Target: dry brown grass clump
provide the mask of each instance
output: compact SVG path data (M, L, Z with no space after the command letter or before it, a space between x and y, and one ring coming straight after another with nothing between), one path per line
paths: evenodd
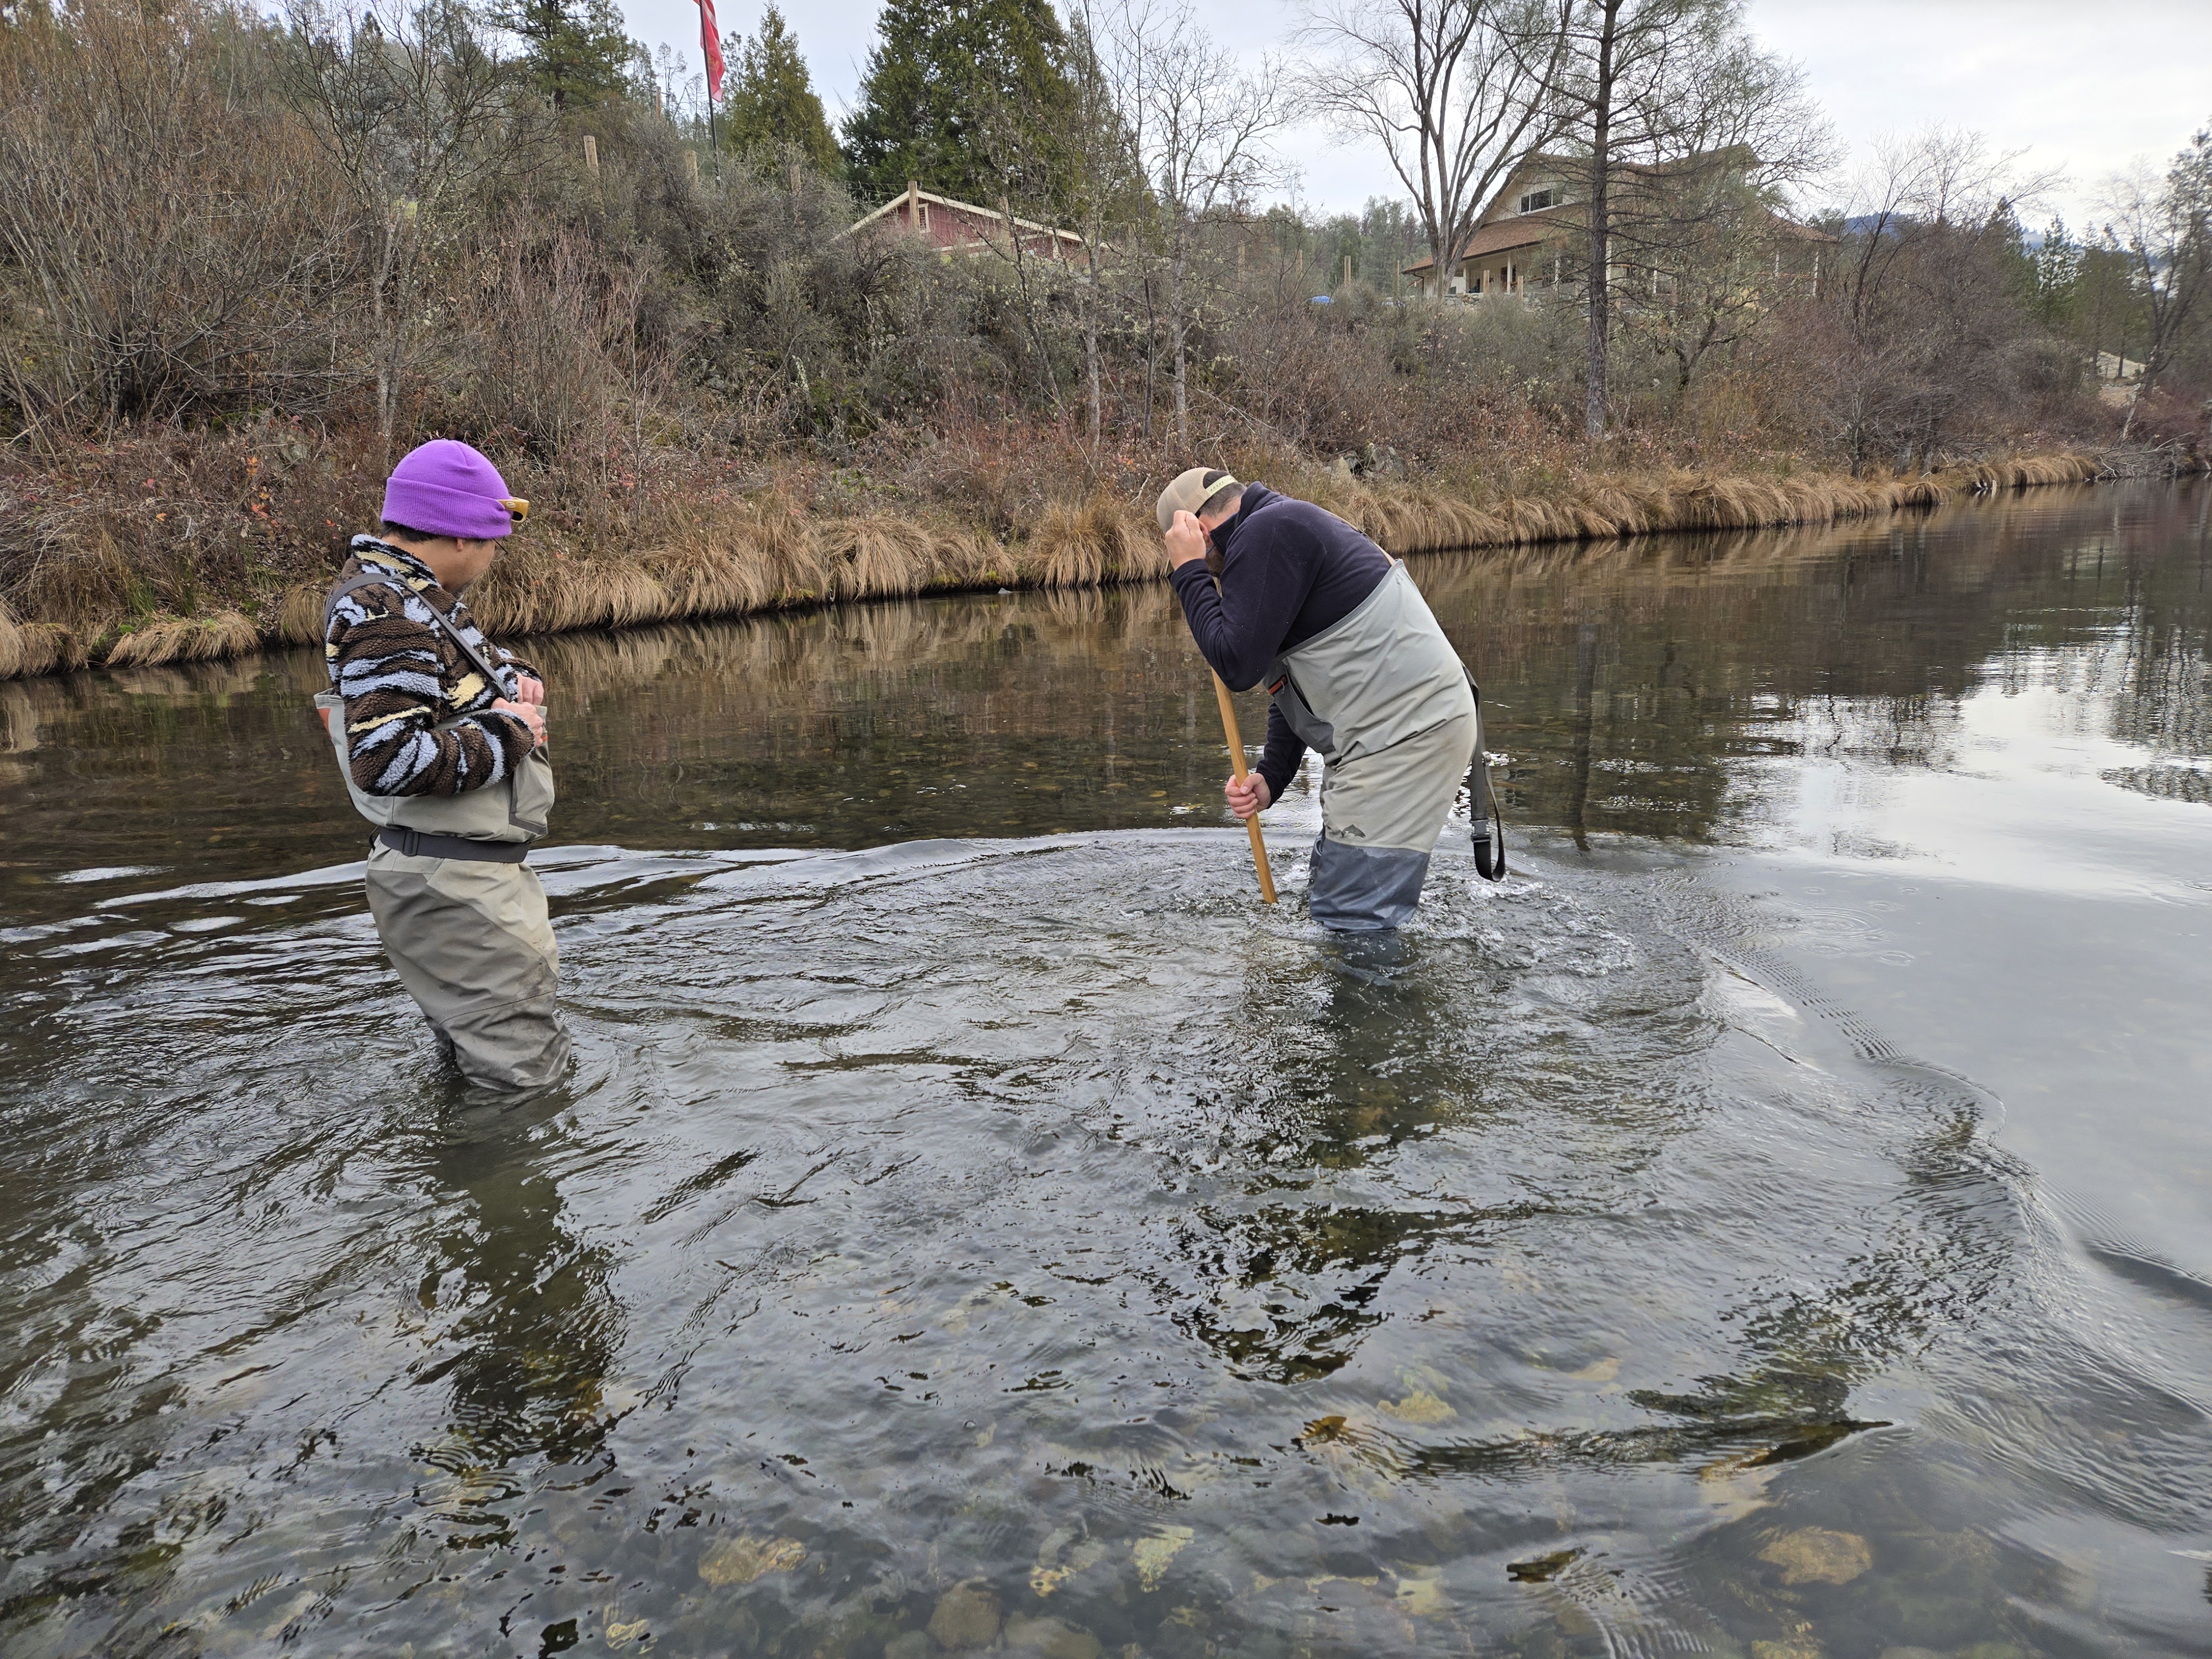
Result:
M887 514L834 520L823 526L818 539L829 575L828 592L843 599L887 597L916 593L929 586L940 562L938 538L911 519Z
M1129 507L1102 495L1078 505L1057 504L1045 510L1030 539L1029 551L1042 585L1052 588L1088 586L1160 579L1168 569L1164 545L1149 525L1140 526Z
M981 528L970 527L942 533L938 546L938 568L928 591L948 592L1036 586L1034 547L1018 547L1003 542Z
M19 672L26 678L76 670L87 666L89 653L82 635L58 623L38 623L18 625L21 638L22 664Z
M70 629L52 623L22 623L4 603L0 603L0 680L33 678L84 666L88 654L81 637Z
M584 627L614 625L654 620L666 614L667 596L636 557L627 555L599 556L575 551L554 537L518 538L470 594L470 607L488 630L503 634L560 632Z
M325 619L328 591L334 579L324 579L295 583L285 590L278 604L273 633L276 639L292 645L318 644L325 638Z
M252 620L235 610L224 610L203 617L163 618L125 635L109 647L103 660L110 667L208 661L243 654L258 648L260 635Z
M668 597L667 616L706 617L729 615L820 600L834 595L834 574L816 524L796 502L779 494L760 501L726 501L666 520L641 557Z

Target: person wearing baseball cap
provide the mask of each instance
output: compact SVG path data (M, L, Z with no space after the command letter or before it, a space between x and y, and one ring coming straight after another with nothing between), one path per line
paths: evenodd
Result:
M1480 714L1472 678L1401 562L1335 514L1215 469L1189 468L1159 495L1155 513L1170 557L1171 580L1200 652L1232 690L1266 684L1271 697L1266 750L1247 781L1231 778L1224 787L1232 812L1246 820L1279 799L1310 746L1324 758L1321 797L1323 831L1310 861L1309 897L1312 917L1334 931L1372 932L1401 927L1416 909L1433 852L1463 780L1475 787L1478 868L1489 876L1486 769L1471 766L1480 754Z
M378 830L365 868L368 905L387 956L431 1026L439 1048L471 1084L507 1093L555 1082L565 1069L569 1045L556 1013L557 955L543 885L525 861L529 845L545 834L555 792L546 745L544 684L533 667L485 639L461 599L529 514L487 459L466 443L439 439L410 452L387 478L380 532L356 536L325 605L326 692L315 698L354 806Z

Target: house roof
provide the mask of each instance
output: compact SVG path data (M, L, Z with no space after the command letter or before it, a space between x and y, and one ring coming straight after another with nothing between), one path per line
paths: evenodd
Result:
M1796 222L1776 216L1771 228L1775 234L1803 241L1829 245L1840 245L1842 238L1816 226Z
M1011 216L1000 210L985 207L923 191L910 192L919 202L978 218L995 227L1007 225ZM1051 236L1063 241L1081 245L1082 238L1079 233L1012 216L1010 223L1022 233ZM893 213L908 200L909 192L902 191L848 227L844 234L854 234Z
M1462 261L1540 244L1554 234L1571 228L1563 219L1559 210L1546 210L1486 223L1480 227L1462 253ZM1401 268L1401 274L1413 274L1431 269L1434 255L1425 255L1416 263Z
M1481 225L1466 246L1461 263L1540 244L1559 233L1579 233L1582 228L1572 222L1565 207L1512 216ZM1801 224L1770 213L1769 232L1778 236L1810 243L1837 245L1841 239L1816 227ZM1401 275L1417 275L1432 269L1433 255L1424 255L1418 262L1400 268Z

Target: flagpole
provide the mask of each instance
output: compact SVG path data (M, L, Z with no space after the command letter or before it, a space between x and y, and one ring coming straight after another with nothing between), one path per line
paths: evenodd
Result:
M696 0L701 13L702 57L704 60L708 105L710 176L719 180L719 142L714 108L725 72L717 35L718 25L713 0Z

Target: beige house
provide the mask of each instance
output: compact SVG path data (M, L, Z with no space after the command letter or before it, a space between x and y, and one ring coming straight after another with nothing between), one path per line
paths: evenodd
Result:
M1401 268L1425 298L1535 298L1558 286L1578 254L1586 254L1589 232L1575 207L1586 195L1577 158L1538 154L1523 161L1485 208L1461 257L1440 285L1432 255ZM1826 232L1769 215L1772 275L1808 281L1817 289L1823 248L1838 241ZM1621 164L1614 191L1628 201L1650 194L1650 185L1686 165ZM1637 272L1650 278L1655 295L1663 291L1659 272ZM1617 283L1628 274L1616 263L1610 272Z

